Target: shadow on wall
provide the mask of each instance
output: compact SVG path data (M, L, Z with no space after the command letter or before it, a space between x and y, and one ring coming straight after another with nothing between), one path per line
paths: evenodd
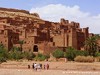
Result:
M38 52L38 46L36 45L34 45L33 50L33 52Z

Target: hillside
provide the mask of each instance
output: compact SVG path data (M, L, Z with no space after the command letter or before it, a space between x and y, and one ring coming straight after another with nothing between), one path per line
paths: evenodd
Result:
M0 20L2 19L6 19L11 22L6 22L11 24L9 25L19 25L17 26L24 24L22 25L26 25L33 24L34 21L38 21L41 22L39 21L45 22L41 19L40 19L39 15L36 13L30 13L29 11L16 9L8 8L0 8Z
M2 17L6 18L5 17L13 18L18 17L25 17L35 19L33 18L37 19L40 19L39 15L36 13L30 13L29 11L16 9L8 8L0 8L0 17L4 18Z

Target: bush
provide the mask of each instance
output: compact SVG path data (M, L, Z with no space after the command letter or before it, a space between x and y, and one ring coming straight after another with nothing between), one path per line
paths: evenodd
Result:
M23 52L23 58L27 59L28 60L32 60L35 56L36 55L32 52Z
M43 54L47 60L48 59L50 58L50 54Z
M9 54L9 59L12 60L19 60L23 58L22 52L20 51L10 51Z
M0 63L5 62L6 62L7 59L3 57L0 57Z
M87 61L88 62L94 62L94 57L92 56L88 56L86 57Z
M98 52L96 52L95 56L98 57L100 56L100 53Z
M86 51L78 50L77 49L75 53L77 57L78 56L88 56L90 54Z
M70 47L69 47L64 54L64 57L68 59L69 60L74 60L74 59L76 56L76 50L74 48Z
M37 60L39 61L43 61L48 58L47 57L47 56L40 53L38 53L34 59L37 61Z
M73 59L77 56L88 56L88 52L87 51L77 50L71 47L68 47L66 50L65 54L64 52L64 57L68 59L69 60L75 60Z
M74 60L77 62L94 62L94 58L91 56L77 56Z
M51 54L56 58L60 58L64 57L64 52L62 50L56 49L58 50L56 50Z
M8 57L8 52L5 50L0 50L0 57L3 57L7 59Z
M8 58L8 51L2 46L0 46L0 61L1 63L6 61Z
M77 56L74 60L77 62L84 62L85 58L85 56Z
M100 56L96 57L95 56L95 61L98 62L100 62Z

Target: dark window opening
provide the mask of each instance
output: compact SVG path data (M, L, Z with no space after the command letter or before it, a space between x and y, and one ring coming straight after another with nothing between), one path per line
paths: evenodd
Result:
M34 46L33 52L38 52L38 47L39 46L35 45Z

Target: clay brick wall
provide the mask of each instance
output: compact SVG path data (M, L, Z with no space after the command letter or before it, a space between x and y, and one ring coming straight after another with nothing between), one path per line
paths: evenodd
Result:
M2 19L1 18L0 23L7 23L7 19Z
M22 47L23 51L33 51L33 46L30 44L23 44Z
M77 39L78 41L77 36L76 29L72 29L74 28L70 29L68 36L69 36L68 39L69 37L68 42L68 46L71 46L77 49Z
M82 47L84 47L85 41L85 36L83 32L77 32L77 40L78 38L77 43L78 44L77 47L78 45L77 49L80 50L81 50Z
M3 44L6 48L7 50L8 48L8 38L6 36L6 39L3 35L2 38L0 35L0 44Z
M65 25L69 23L69 21L64 19L65 18L61 18L60 23L61 25Z
M38 44L39 52L44 54L48 54L55 50L56 50L57 47L53 46L53 42L44 42L40 44Z
M57 35L53 37L53 43L54 41L56 48L57 46L60 47L58 46L63 47L64 45L64 36L62 35Z
M27 37L29 38L25 38L24 40L26 44L31 44L32 45L36 43L36 37Z
M86 27L88 28L83 28L83 32L85 36L85 39L89 37L89 33L88 29L90 28Z

